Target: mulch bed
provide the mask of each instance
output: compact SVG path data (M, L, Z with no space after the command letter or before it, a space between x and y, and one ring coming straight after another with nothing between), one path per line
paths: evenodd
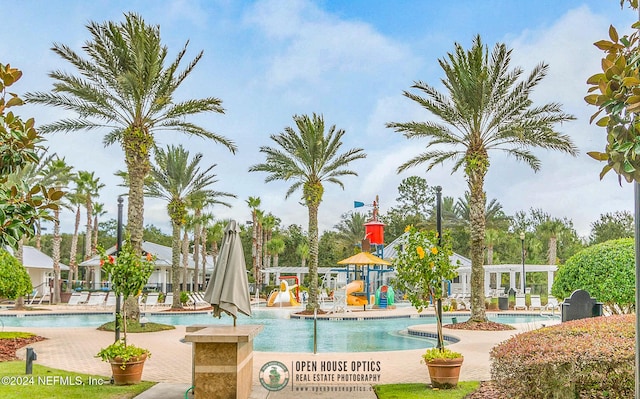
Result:
M16 351L32 343L41 341L46 339L40 336L33 336L28 338L20 338L0 339L0 362L8 361L17 360Z
M489 321L483 322L479 322L467 321L454 324L449 324L442 326L450 329L464 330L481 331L502 331L512 330L516 329L512 326L505 324Z
M312 310L305 310L298 312L294 313L294 314L299 315L314 315L314 311ZM322 310L318 309L316 313L317 315L321 315L326 314L329 312Z
M493 381L481 381L480 387L474 392L464 397L464 399L503 399L508 397L498 389Z
M192 306L186 306L180 309L170 309L172 308L161 310L161 312L185 312L204 311L208 311L213 310L213 306L205 307L199 307L194 309ZM143 312L141 311L141 313L145 313Z

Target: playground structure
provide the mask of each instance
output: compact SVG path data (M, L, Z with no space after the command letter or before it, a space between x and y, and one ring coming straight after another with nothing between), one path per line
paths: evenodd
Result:
M297 282L297 277L293 276L283 276L279 278L281 281L278 289L274 289L270 294L268 298L267 306L271 307L276 306L300 306L299 299L299 286ZM292 279L296 282L290 287L287 280ZM297 294L295 294L291 291L295 289Z
M375 306L380 309L393 308L395 303L395 296L393 288L387 285L383 285L376 290L375 301Z
M347 305L358 306L364 306L368 304L368 300L366 297L365 287L364 286L365 284L363 280L356 280L351 282L345 286L346 293Z

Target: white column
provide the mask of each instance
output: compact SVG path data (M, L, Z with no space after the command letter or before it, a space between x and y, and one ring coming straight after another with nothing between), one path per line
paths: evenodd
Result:
M490 274L492 273L484 271L484 288L485 296L487 296L489 294L490 290Z
M510 289L518 290L516 289L519 287L516 287L516 272L512 270L512 271L509 272L509 283Z
M548 295L551 295L551 291L554 278L554 272L550 270L547 274L548 282Z

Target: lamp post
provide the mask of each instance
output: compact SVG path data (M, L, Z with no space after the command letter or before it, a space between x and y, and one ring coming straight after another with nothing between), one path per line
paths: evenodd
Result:
M438 246L440 247L442 244L442 223L441 202L442 186L435 186L436 194L436 229L438 236ZM436 308L437 316L440 321L438 324L438 341L437 348L441 350L445 350L441 345L443 341L441 326L442 314L442 299L441 297L437 299ZM444 280L440 283L444 286ZM444 293L444 290L441 291Z
M123 216L123 200L122 196L118 196L117 215L117 227L116 238L117 242L116 253L116 257L119 255L122 244L122 232L123 224L122 220ZM115 340L117 343L120 339L120 321L119 321L121 309L121 300L120 295L116 295L115 314Z
M522 266L521 287L522 293L524 296L525 292L525 249L524 245L525 233L521 231L520 236L522 252Z

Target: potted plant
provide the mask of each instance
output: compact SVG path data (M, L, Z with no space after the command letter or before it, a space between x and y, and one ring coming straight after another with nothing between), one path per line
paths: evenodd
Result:
M127 239L116 257L106 254L103 248L99 248L100 258L100 263L103 273L110 276L112 287L115 295L122 296L125 300L130 296L139 295L154 269L155 257L148 253L145 258L136 254L129 239ZM115 385L122 385L135 384L140 382L144 363L150 354L148 350L127 343L126 306L121 314L116 315L117 322L123 324L123 338L104 348L96 355L103 360L110 362L112 369Z
M394 288L406 293L407 299L420 313L433 302L443 299L444 294L443 281L451 280L457 275L455 266L451 264L449 257L453 254L449 236L445 234L442 238L434 231L419 230L412 226L408 226L405 230L405 238L402 245L396 247L397 257L393 262L397 275L393 283ZM463 358L461 354L445 349L441 316L436 311L437 337L437 347L430 349L422 356L422 360L427 364L433 388L448 388L456 386Z

